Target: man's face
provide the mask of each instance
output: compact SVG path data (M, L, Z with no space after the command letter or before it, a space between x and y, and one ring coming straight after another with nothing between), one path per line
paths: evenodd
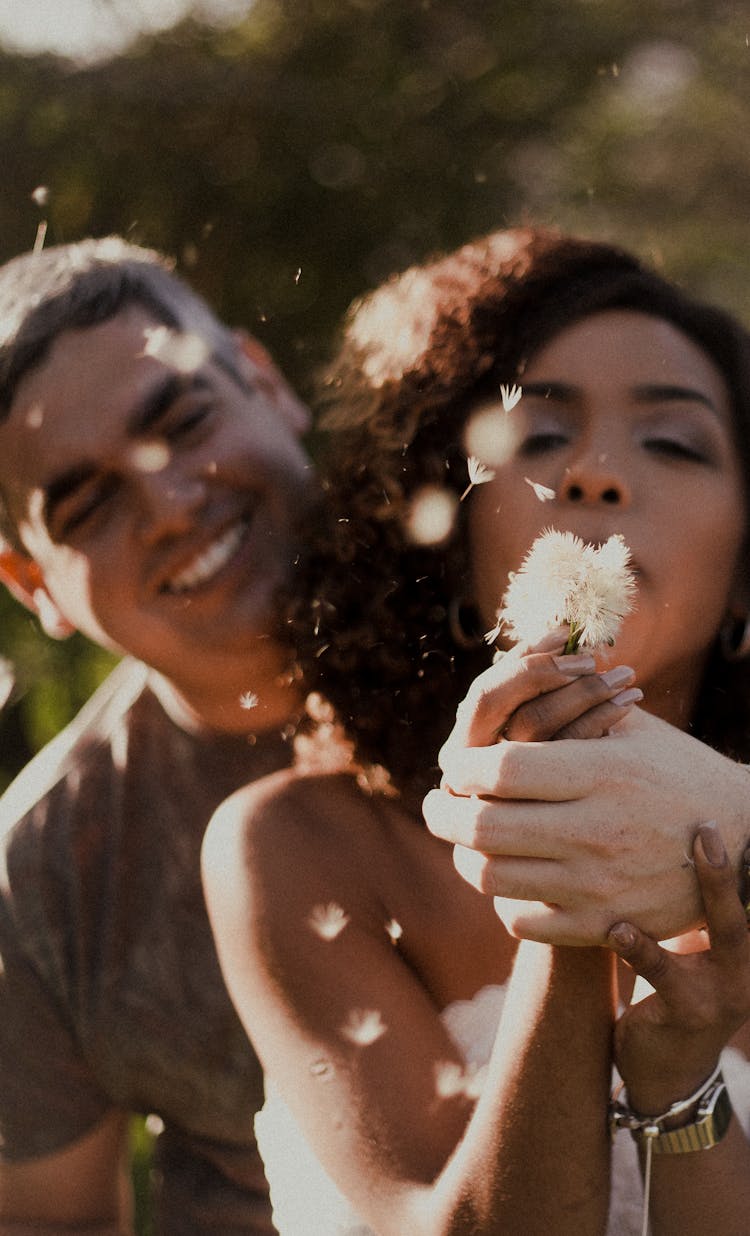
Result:
M239 379L209 357L190 373L179 372L147 344L158 324L147 311L132 305L101 325L62 333L41 365L29 372L19 384L8 419L0 426L0 482L26 550L40 568L47 589L58 609L82 632L105 647L134 654L179 684L213 676L259 654L273 632L272 595L289 570L293 549L292 525L309 498L311 470L298 439L304 411L276 374L253 364L238 350Z

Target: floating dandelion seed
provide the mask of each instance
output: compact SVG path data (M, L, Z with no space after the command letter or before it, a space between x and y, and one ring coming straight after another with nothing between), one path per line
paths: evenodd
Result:
M565 652L573 652L579 645L593 648L613 643L623 617L632 609L636 583L630 565L630 553L622 537L617 533L598 548L571 534L548 529L534 542L519 571L511 576L498 613L498 624L507 629L513 640L534 643L556 627L567 623L570 632Z
M31 404L26 414L26 426L30 429L40 429L44 420L44 405L36 401L36 403Z
M143 473L150 474L159 472L168 466L171 456L170 450L166 442L160 441L134 443L130 448L129 453L130 460L135 468Z
M309 1068L310 1073L317 1078L323 1081L327 1081L332 1080L335 1075L335 1069L332 1063L325 1059L320 1059L313 1062Z
M239 697L240 707L244 710L251 710L258 706L259 702L259 697L254 691L245 691Z
M491 481L496 475L494 470L488 467L477 457L472 455L467 459L467 464L469 479L469 483L461 496L460 501L464 500L474 486L480 485Z
M400 923L396 920L392 918L385 926L386 932L390 939L392 944L395 946L401 938L403 933L403 929Z
M335 903L317 905L313 908L307 920L310 927L322 940L331 941L338 937L350 921L350 917L341 906Z
M539 501L542 502L556 498L556 494L554 490L540 483L532 481L530 478L526 477L523 479L530 485Z
M500 389L503 407L506 412L511 411L519 402L522 396L522 387L515 384L511 386L501 384Z
M370 1046L386 1033L387 1027L382 1018L381 1013L377 1010L353 1009L341 1029L342 1036L358 1046Z
M177 332L164 325L156 327L146 328L144 335L146 340L142 355L153 357L168 366L182 373L191 373L196 371L209 357L209 346L203 338L193 332Z
M463 443L467 457L472 456L482 460L485 466L500 467L514 455L519 442L521 430L517 417L507 415L498 403L494 402L480 407L466 424Z
M475 1099L479 1097L486 1070L473 1064L461 1065L454 1062L444 1061L437 1064L435 1071L435 1086L438 1097L446 1099L455 1097L462 1094L470 1098Z
M41 185L34 189L30 196L32 201L41 208L47 205L49 201L50 194L49 187Z
M14 668L11 662L5 658L0 657L0 710L4 707L10 698L15 684L15 677Z
M453 493L443 488L435 486L423 486L411 501L406 523L406 533L409 540L418 545L438 545L450 535L454 525L458 501Z

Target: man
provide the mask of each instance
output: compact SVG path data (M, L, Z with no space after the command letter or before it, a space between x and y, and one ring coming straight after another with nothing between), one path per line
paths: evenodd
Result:
M213 807L242 784L289 763L291 728L300 706L290 655L273 628L272 596L290 568L295 524L306 507L311 488L309 463L299 441L308 416L258 344L229 333L158 255L110 237L23 256L0 269L0 571L7 586L56 638L76 629L125 658L79 716L19 777L0 805L0 1233L7 1236L32 1232L113 1234L132 1230L125 1154L128 1113L153 1112L164 1122L157 1153L158 1233L230 1235L272 1233L267 1190L253 1135L253 1114L262 1099L262 1072L226 995L200 892L199 851Z

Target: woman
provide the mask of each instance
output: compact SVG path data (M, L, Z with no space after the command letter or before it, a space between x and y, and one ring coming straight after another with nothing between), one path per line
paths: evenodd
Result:
M368 1227L380 1233L602 1232L607 1224L609 1151L605 1126L614 1004L612 962L606 951L514 944L485 900L456 877L449 854L416 821L416 803L436 775L430 759L450 730L456 707L489 653L474 635L490 628L506 582L537 535L550 524L596 543L619 531L634 551L639 573L638 607L623 625L616 654L631 666L562 657L560 633L533 649L518 647L494 668L492 732L525 737L605 733L628 713L644 689L645 707L746 759L747 675L723 666L715 650L725 621L748 609L742 566L748 514L748 340L726 315L696 304L619 250L540 232L500 233L387 284L356 310L327 384L333 440L324 525L308 556L311 591L300 601L298 628L314 607L315 631L306 659L352 742L361 773L286 774L229 800L208 832L205 853L207 895L227 984L281 1102L269 1121L300 1125L312 1151ZM303 1218L283 1213L295 1185L274 1184L275 1164L266 1157L280 1230L365 1232L321 1178L308 1195L297 1178ZM654 1055L684 1031L657 1017L659 1050L640 1035L654 1003L627 1012L620 1024L621 1061L634 1101L660 1097L646 1082ZM693 1076L748 1015L750 1000L724 1001L714 985L716 1008L699 1049L668 1084L704 1082ZM711 830L701 829L694 853L710 926L736 925L739 903L726 882L716 894ZM710 1177L717 1158L746 1182L729 1200L728 1230L750 1207L750 1152L734 1121L729 1136L701 1162ZM725 967L747 962L736 930L708 956ZM671 1232L667 1202L674 1188L655 1182L660 1231ZM472 473L477 491L467 495L467 457L479 454L493 475ZM641 965L649 945L623 929L624 949ZM687 1005L697 980L679 973L674 981ZM451 525L435 531L436 503L453 514ZM631 1231L637 1219L617 1214L612 1231ZM513 408L508 388L518 381L525 392ZM537 696L552 706L540 724ZM481 1086L475 1070L489 1061ZM292 854L299 876L288 881Z

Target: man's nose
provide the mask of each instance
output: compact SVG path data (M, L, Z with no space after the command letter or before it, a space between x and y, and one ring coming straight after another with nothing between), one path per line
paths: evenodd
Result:
M206 497L205 481L199 476L176 473L167 468L159 472L141 474L138 479L139 500L142 534L145 541L152 543L166 536L178 535L191 529Z

